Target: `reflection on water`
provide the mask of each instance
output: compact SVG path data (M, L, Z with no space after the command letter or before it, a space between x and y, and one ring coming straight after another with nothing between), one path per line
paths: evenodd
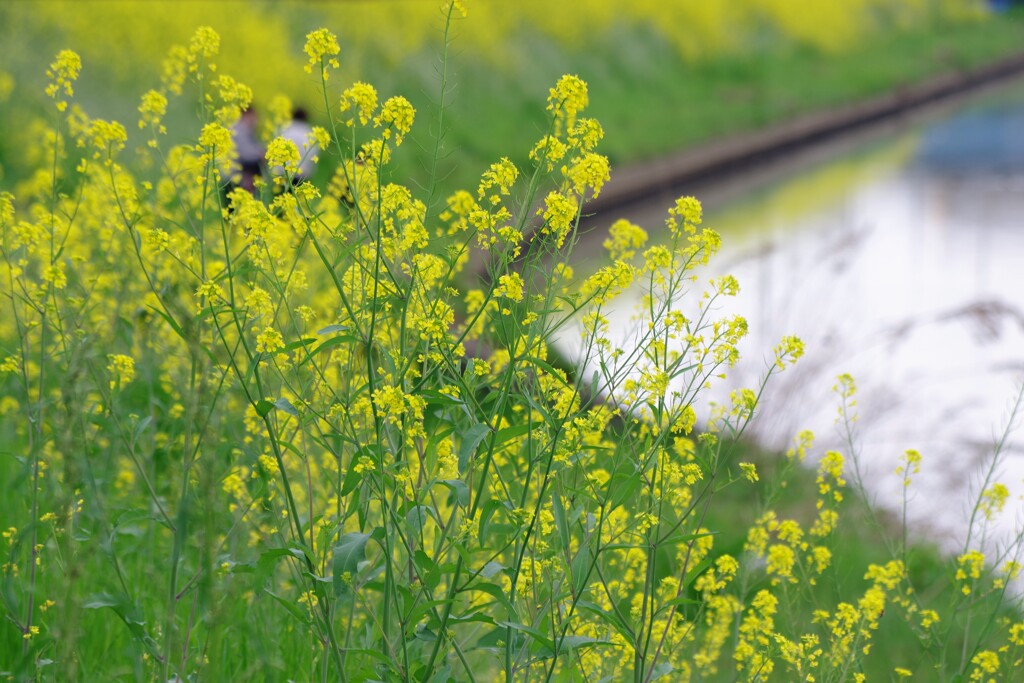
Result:
M833 448L849 453L835 425L838 403L831 391L838 373L850 372L858 382L857 446L870 495L884 506L899 506L902 486L894 472L905 449L916 448L925 456L909 511L912 524L953 547L962 542L971 499L1024 376L1024 118L1024 97L1012 94L1005 99L884 143L877 152L826 165L803 177L783 181L731 212L709 216L709 223L723 229L725 246L714 269L736 275L744 290L721 314L741 313L749 320L751 335L743 347L745 359L713 394L721 401L732 387L755 386L773 347L784 334L796 334L806 342L806 358L774 379L752 426L754 436L771 449L785 449L796 432L808 427L818 435L819 452ZM1024 491L1024 451L1013 447L1012 441L999 479L1016 495ZM1015 527L1019 511L1008 505L996 531L1005 537ZM627 325L633 291L612 319L612 329Z
M958 175L973 173L1021 173L1024 169L1024 107L1019 102L1003 101L973 110L931 127L924 132L918 159L921 166L934 172Z

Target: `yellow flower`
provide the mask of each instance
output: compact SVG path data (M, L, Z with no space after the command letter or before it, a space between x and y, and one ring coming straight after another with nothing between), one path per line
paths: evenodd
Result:
M477 192L478 199L482 201L486 198L491 205L499 204L502 196L510 195L510 190L518 178L518 168L506 157L502 157L498 162L491 164L488 170L482 175ZM487 192L495 188L497 192Z
M785 336L775 350L775 362L779 369L783 369L786 365L794 362L804 355L804 343L797 336Z
M578 206L575 198L566 196L558 192L553 191L546 196L544 209L537 212L543 214L545 222L543 228L545 234L555 235L557 247L562 247L565 238L574 224L578 211Z
M127 138L127 133L120 123L97 119L91 122L88 134L89 139L95 150L95 157L99 158L101 154L112 155L124 148Z
M815 546L812 550L812 554L811 554L814 564L815 572L820 574L826 569L827 569L831 561L832 555L831 551L827 548L823 546Z
M336 36L326 28L320 28L307 34L304 50L309 58L305 68L306 73L312 73L314 67L319 66L324 79L328 78L327 66L339 68L340 64L336 58L340 51Z
M140 129L150 126L154 128L161 133L165 133L166 129L161 123L163 116L165 115L168 102L166 96L161 93L154 90L150 90L143 95L138 110L142 116L138 124Z
M556 133L560 132L560 127L563 123L567 129L571 129L575 125L578 112L582 111L589 103L588 92L586 83L576 75L563 75L549 92L547 110L553 114L556 122Z
M911 480L911 475L920 473L920 468L921 456L919 452L913 449L909 449L905 451L903 463L895 471L897 475L903 475L903 487L909 487Z
M743 475L749 482L757 482L759 478L755 464L746 462L741 462L739 465Z
M995 483L987 489L983 491L979 505L980 510L988 520L991 520L994 516L1002 511L1009 496L1009 492L1006 486L1000 483Z
M59 97L61 91L68 97L73 96L73 83L77 78L81 69L81 60L78 54L70 50L61 50L51 64L46 73L51 82L46 89L46 94L56 101L56 106L59 111L66 111L67 102Z
M994 651L986 650L978 653L972 658L971 663L975 667L971 674L970 681L981 681L986 679L986 675L990 676L998 672L1000 667L999 657Z
M522 301L523 297L524 283L521 276L516 272L500 276L498 284L495 290L495 295L501 297L506 297L517 302Z
M566 145L553 136L545 135L534 147L529 154L529 158L535 162L544 164L545 170L550 171L554 169L554 164L562 159L566 153L567 149Z
M200 56L207 59L218 55L220 44L220 36L215 30L208 26L201 26L195 32L190 41L189 49L190 61L194 62Z
M378 101L377 91L372 85L361 82L356 82L344 91L339 103L339 111L344 112L351 110L361 125L367 125L377 107ZM346 125L353 126L356 119L349 119Z
M295 142L289 139L277 137L267 147L266 158L269 166L278 170L283 169L283 172L294 174L298 172L301 156Z
M687 463L681 467L682 480L689 486L691 486L699 480L703 480L703 472L698 464L694 463Z
M259 456L258 460L261 467L269 476L276 476L280 470L279 469L277 461L274 457L265 454Z
M813 432L809 430L801 430L794 439L794 446L786 452L787 459L796 459L801 462L803 462L809 449L813 446L814 438Z
M451 439L445 438L438 443L437 452L438 478L444 480L453 480L459 478L458 459L454 452Z
M384 127L384 138L388 139L393 129L395 132L395 144L400 145L404 137L411 129L415 114L415 110L405 97L395 96L388 99L384 104L379 115L374 120L375 126Z
M593 189L593 197L598 197L603 186L610 178L610 165L607 157L591 152L573 161L565 175L572 185L575 191L582 196L588 188Z
M119 354L109 354L107 369L111 376L109 387L112 391L115 387L131 382L135 375L135 360L130 356Z
M209 123L204 126L200 134L199 143L196 150L204 154L204 160L208 161L216 158L223 159L231 156L234 149L234 143L230 130L218 123Z
M54 289L60 290L66 288L67 284L67 278L62 264L55 264L46 267L42 275L43 281L50 283Z
M450 2L446 2L443 6L451 11L456 12L463 18L467 16L467 10L462 1L460 0L450 0Z
M285 346L282 335L275 329L271 327L266 327L258 334L256 348L257 352L271 354L281 349Z
M980 579L983 568L984 570L985 555L978 551L970 551L957 558L958 569L955 575L956 580L965 583L961 588L961 592L965 595L971 594L971 588L968 584L968 578L972 582Z
M569 144L584 151L589 151L596 147L597 143L603 138L604 132L600 124L597 120L589 118L579 119L569 132L568 137Z
M781 579L787 579L792 583L796 583L797 579L793 575L793 569L796 563L796 557L791 547L781 544L773 544L768 548L767 559L767 574L774 575Z
M669 217L665 222L672 235L678 235L681 229L688 234L695 234L696 226L702 223L702 206L698 199L691 196L685 196L677 199L674 207L669 210Z
M353 469L356 473L361 474L368 472L372 472L376 470L376 465L373 459L368 456L361 456L353 466Z
M306 605L311 610L317 606L319 602L317 595L312 590L306 591L301 594L298 599L298 603Z

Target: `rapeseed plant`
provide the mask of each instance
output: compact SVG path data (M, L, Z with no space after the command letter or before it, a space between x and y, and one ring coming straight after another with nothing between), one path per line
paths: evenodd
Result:
M503 157L484 170L475 192L462 190L438 202L407 185L390 158L417 124L410 101L361 82L338 86L345 44L326 28L307 34L305 67L319 82L326 126L314 131L319 154L333 154L339 171L326 187L295 180L304 150L284 138L267 138L267 164L280 170L254 194L237 187L231 128L255 93L217 68L220 35L207 26L167 57L160 86L140 97L141 165L158 170L154 181L141 180L128 159L128 127L88 117L72 100L80 59L66 50L50 65L48 93L56 102L45 164L13 193L0 193L0 275L7 312L0 321L3 456L0 477L10 493L4 505L0 666L14 680L265 678L413 681L766 680L863 680L887 609L922 640L921 669L984 681L1018 668L1024 623L1009 610L991 614L1020 570L1013 548L992 556L972 541L953 562L954 602L940 612L916 586L905 556L868 566L857 593L820 600L819 588L836 577L836 541L854 449L817 456L814 514L791 518L767 507L733 548L709 522L724 490L760 483L758 464L737 459L737 442L756 413L763 386L737 390L726 405L706 407L702 396L738 361L746 320L717 316L718 303L740 289L731 276L707 281L702 270L721 245L693 197L680 198L667 212L668 243L649 246L644 228L615 221L605 244L611 262L581 280L570 266L582 212L610 176L599 123L585 116L589 92L580 77L564 76L548 91L546 128L523 169ZM618 344L603 314L616 295L634 284L644 288L631 345ZM193 141L172 143L162 117L176 99L191 99L201 123ZM762 382L800 359L803 343L788 336L772 351ZM1006 489L988 480L975 507L980 527L1006 502ZM581 334L584 351L572 369L552 351L554 339ZM852 430L855 384L840 378L841 423ZM801 433L786 463L794 466L813 451L813 435ZM964 615L987 611L983 627L954 629ZM909 482L923 458L907 454L903 467ZM465 268L475 258L487 275L472 279ZM446 26L465 10L446 2Z

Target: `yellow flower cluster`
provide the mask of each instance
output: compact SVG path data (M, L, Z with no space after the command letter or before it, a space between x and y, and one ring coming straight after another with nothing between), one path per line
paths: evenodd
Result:
M111 376L109 387L111 390L129 383L135 378L135 360L130 356L122 354L112 354L108 356L108 362L107 369Z
M62 50L51 64L46 75L51 81L46 90L46 94L56 101L56 106L59 111L67 111L67 99L74 95L73 84L78 77L81 69L81 60L78 54L69 50Z
M362 125L366 125L372 118L377 107L378 101L377 91L372 85L361 82L356 82L344 91L339 102L339 111L343 113L351 112L354 117L346 120L348 126L354 126L356 119Z
M321 28L307 34L304 50L309 59L304 69L308 73L312 73L314 68L318 68L325 81L329 76L328 66L336 69L341 67L336 57L341 52L335 35L327 29Z
M374 125L384 128L383 135L385 139L389 139L393 131L395 146L400 145L413 126L415 110L405 97L397 96L387 99L381 108L379 115L374 118Z

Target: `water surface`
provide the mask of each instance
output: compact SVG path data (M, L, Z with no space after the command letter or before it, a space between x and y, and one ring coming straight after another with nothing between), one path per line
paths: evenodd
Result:
M751 334L742 347L744 358L725 383L713 388L712 396L722 401L731 387L756 385L775 344L783 335L796 334L806 342L807 354L798 364L773 379L751 428L753 437L767 448L784 450L799 429L810 428L818 435L817 455L829 449L856 451L870 497L892 511L900 508L902 484L895 471L906 448L919 449L925 459L912 487L909 515L913 527L952 549L962 545L970 510L1024 377L1024 85L1019 84L963 105L939 118L865 142L832 146L812 153L810 162L778 165L757 177L705 190L712 199L706 222L723 233L723 250L708 274L730 272L739 279L743 292L720 313L739 313L748 318ZM998 479L1015 494L993 526L993 538L1008 541L1022 520L1019 496L1024 492L1024 451L1011 437L998 468ZM859 387L855 444L852 450L835 424L838 404L831 390L839 373L852 373ZM660 225L670 201L665 196L628 216L645 227ZM624 295L612 316L612 329L625 329L639 290Z

